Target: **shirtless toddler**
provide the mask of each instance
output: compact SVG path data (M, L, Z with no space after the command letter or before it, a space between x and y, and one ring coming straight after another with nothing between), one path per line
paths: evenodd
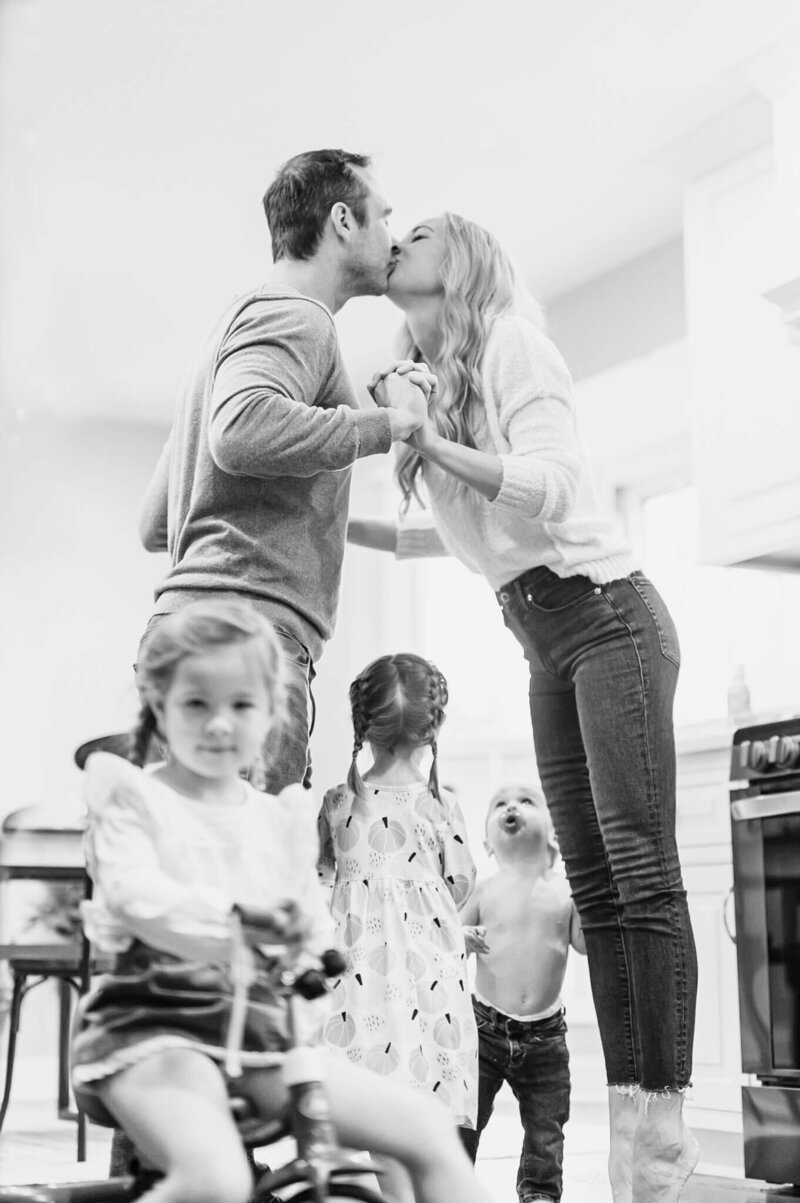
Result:
M464 1144L474 1162L481 1134L492 1113L495 1096L505 1080L518 1100L524 1136L516 1187L520 1203L560 1200L562 1191L563 1129L569 1115L570 1077L563 1004L560 995L570 945L585 954L583 935L566 878L552 870L558 850L547 806L539 789L511 785L498 791L490 801L486 824L486 849L496 860L498 871L477 886L461 913L467 951L476 953L477 963L473 1001L479 1035L480 1076L477 1129L461 1129Z

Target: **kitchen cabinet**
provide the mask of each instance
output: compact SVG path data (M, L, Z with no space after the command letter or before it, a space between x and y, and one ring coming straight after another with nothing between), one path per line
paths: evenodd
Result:
M780 233L786 225L780 170L772 147L764 147L689 183L685 193L685 263L694 471L700 510L700 559L715 564L748 563L800 568L800 340L787 314L785 297L793 295L792 274Z

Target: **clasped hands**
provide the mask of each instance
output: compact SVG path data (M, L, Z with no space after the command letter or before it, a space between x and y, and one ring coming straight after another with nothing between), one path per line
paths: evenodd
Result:
M438 388L437 377L430 370L427 364L410 360L400 360L392 363L385 369L374 374L366 388L377 405L398 412L399 424L394 436L420 449L433 432L428 419L428 407Z

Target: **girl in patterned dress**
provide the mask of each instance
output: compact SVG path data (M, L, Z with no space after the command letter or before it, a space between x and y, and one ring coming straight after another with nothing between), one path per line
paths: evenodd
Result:
M96 752L88 762L88 860L96 892L83 917L94 944L117 955L116 965L82 1001L73 1046L73 1085L83 1107L100 1122L114 1121L128 1132L146 1163L165 1175L146 1194L147 1203L247 1203L252 1181L226 1093L226 1050L233 998L230 911L236 901L274 912L277 932L313 958L332 943L332 922L317 877L317 809L300 785L287 786L278 797L257 792L240 774L252 762L270 731L286 717L284 656L277 634L266 620L243 602L195 602L160 623L141 652L137 678L146 699L134 745L140 762L156 730L169 748L167 761L145 770L117 756ZM434 1103L358 1067L324 1057L322 1067L335 1128L346 1146L372 1148L403 1161L422 1203L489 1203L456 1136ZM287 1038L284 1008L257 959L244 1019L239 1086L266 1119L284 1110L287 1097L280 1070Z
M444 719L448 693L445 679L433 664L411 653L381 656L362 671L349 688L355 741L347 783L327 792L320 815L321 872L333 881L331 907L339 939L349 957L350 970L334 987L334 1012L325 1026L325 1041L350 1061L437 1098L448 1107L456 1124L474 1128L477 1109L477 1034L466 977L466 953L458 910L474 888L475 870L460 809L454 798L438 787L437 735ZM390 1164L392 1199L414 1201L403 1173ZM356 760L366 742L374 760L362 779ZM433 754L427 780L419 767L426 754Z

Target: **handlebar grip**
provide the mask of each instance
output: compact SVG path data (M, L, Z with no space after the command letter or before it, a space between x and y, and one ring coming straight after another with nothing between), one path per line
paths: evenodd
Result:
M344 973L347 968L347 961L343 954L336 948L326 949L320 956L323 971L326 977L334 977Z
M341 975L347 968L347 961L341 952L337 949L327 949L320 956L321 970L313 969L308 969L296 978L294 988L296 992L306 999L313 999L321 996L327 991L326 978L332 977Z
M327 990L325 979L322 973L314 969L308 969L296 978L294 984L294 990L302 997L309 1000L321 997Z

